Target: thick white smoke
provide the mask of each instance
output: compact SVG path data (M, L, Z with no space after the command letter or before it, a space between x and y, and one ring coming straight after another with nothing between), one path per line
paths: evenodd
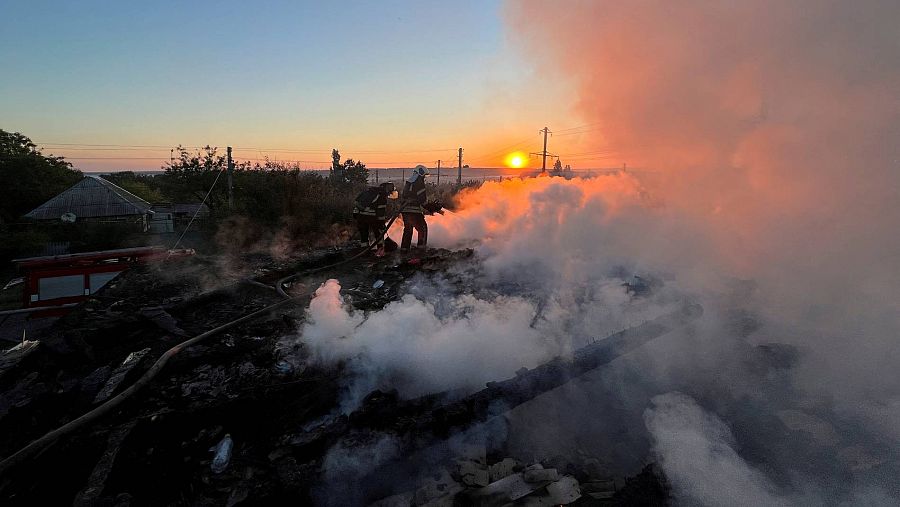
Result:
M663 289L652 299L634 299L623 285L638 270L659 272L665 257L633 249L647 229L661 229L641 202L636 182L624 176L581 181L549 178L489 183L463 197L459 212L430 218L430 236L438 247L478 244L478 273L468 275L471 290L488 289L489 296L453 295L438 287L408 295L375 313L354 312L341 302L339 281L330 280L316 292L301 333L317 359L329 363L349 360L358 374L353 401L375 388L398 388L405 397L458 388L479 389L486 381L507 378L520 368L533 366L618 331L670 311L684 300L676 289ZM495 286L514 286L511 296L500 295Z
M715 295L716 280L732 276L752 280L758 289L741 305L761 316L762 327L745 338L749 345L772 341L796 345L801 355L781 393L759 393L757 399L790 399L825 418L841 442L818 450L839 465L828 474L869 472L847 479L851 485L888 472L900 454L900 378L895 372L900 360L900 145L900 7L897 2L882 0L855 2L670 2L652 0L635 2L577 1L560 6L540 1L509 2L506 10L512 37L548 76L571 80L579 92L571 107L597 131L584 135L587 144L615 155L614 161L643 169L640 180L665 210L652 217L651 227L635 222L642 214L627 209L613 221L635 224L646 236L616 234L603 239L648 264L671 272L685 290ZM752 394L752 381L733 367L725 377L690 375L691 390L708 391L717 383L736 393ZM713 353L724 369L745 358L746 349L735 350L733 359L710 346L730 331L710 325L710 337L695 352L698 362ZM782 424L806 427L788 411L780 410ZM771 448L758 460L775 461L780 450ZM679 375L676 358L668 358L667 373ZM747 484L757 484L754 473L746 471ZM697 277L700 265L712 276Z
M647 409L644 416L646 425L654 441L654 448L659 456L659 461L667 477L672 483L677 495L699 505L736 506L781 506L793 503L779 496L775 487L762 473L746 463L735 450L735 441L730 429L716 416L706 412L691 398L680 393L669 393L652 398L652 407Z
M452 298L444 303L450 312L440 317L432 304L409 295L387 305L383 310L364 315L343 305L338 280L329 280L318 290L310 305L302 335L318 360L330 363L348 360L355 378L352 396L346 401L348 409L355 408L354 403L374 389L398 389L402 396L410 397L452 389L472 389L482 387L485 382L511 375L522 366L533 366L563 352L562 345L531 325L536 315L535 305L521 298L501 297L489 302L467 295Z
M480 287L516 288L499 301L454 295L446 314L432 300L408 296L379 312L360 314L341 306L336 284L327 285L313 303L303 334L321 360L350 359L366 380L359 388L398 386L406 395L456 387L472 388L656 315L686 296L701 302L708 312L694 329L649 344L593 387L583 386L587 400L598 393L618 399L602 401L642 413L655 453L684 501L703 504L777 503L896 503L900 495L889 479L900 469L900 340L900 84L900 3L889 1L792 3L776 2L571 2L562 7L550 2L527 1L508 4L509 31L552 77L573 80L579 92L572 105L587 123L599 124L595 142L642 171L587 179L542 178L488 183L461 196L457 212L429 219L432 246L477 245ZM620 286L634 274L654 276L665 285L650 297L634 298ZM575 425L576 431L601 422L592 414ZM654 398L675 388L695 399L673 395ZM786 349L759 347L774 342L795 347ZM586 403L566 409L580 415Z

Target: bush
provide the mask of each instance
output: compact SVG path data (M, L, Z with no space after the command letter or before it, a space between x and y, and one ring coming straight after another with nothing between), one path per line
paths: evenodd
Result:
M81 180L83 176L81 172L73 169L62 157L45 156L29 138L19 133L10 133L0 129L0 186L5 194L0 202L0 222L16 222L25 214Z

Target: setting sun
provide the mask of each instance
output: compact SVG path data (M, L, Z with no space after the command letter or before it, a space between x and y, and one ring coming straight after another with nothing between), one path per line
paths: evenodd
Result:
M527 155L523 154L525 153L518 152L508 154L505 160L506 165L512 168L519 168L523 167L526 163L527 159Z

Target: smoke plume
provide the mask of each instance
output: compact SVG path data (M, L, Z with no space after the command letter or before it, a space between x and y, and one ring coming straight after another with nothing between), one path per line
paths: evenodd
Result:
M660 261L683 284L702 293L714 288L697 276L697 263L716 276L752 279L758 288L744 304L762 317L763 328L747 338L751 343L771 339L797 346L804 354L789 378L805 407L824 407L841 437L864 432L886 447L879 449L895 461L900 443L900 378L893 373L900 361L900 254L900 175L898 171L900 120L900 6L895 1L858 2L571 2L562 7L539 1L510 2L505 9L511 38L535 60L543 75L572 80L579 94L572 101L573 111L597 129L587 135L596 147L614 154L614 162L640 168L637 176L662 207L652 225L625 237L640 260ZM630 223L642 214L626 210L613 220ZM621 244L621 234L602 239ZM837 451L845 459L852 451Z
M689 298L705 306L704 318L689 330L661 338L598 372L514 411L510 436L535 455L585 448L620 459L632 474L647 455L659 460L681 501L704 505L840 503L896 504L900 498L895 479L900 473L900 310L900 142L900 4L888 1L791 3L733 2L509 2L505 12L510 34L548 78L571 79L578 91L572 110L597 129L588 133L596 147L614 154L636 170L586 179L538 178L489 183L460 195L456 212L429 218L429 242L438 247L476 246L477 257L465 294L448 296L438 280L420 279L434 290L413 293L377 312L354 312L341 303L338 282L328 282L312 302L302 336L320 361L349 361L357 373L357 398L373 387L396 387L406 396L454 388L472 389L652 317Z

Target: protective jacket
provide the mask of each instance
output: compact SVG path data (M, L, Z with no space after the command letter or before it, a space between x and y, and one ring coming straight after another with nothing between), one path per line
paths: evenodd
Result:
M380 187L370 187L358 195L355 201L355 205L353 211L354 215L365 216L369 216L384 222L387 218L387 195Z
M425 178L417 173L413 173L411 177L407 179L404 185L403 196L404 205L401 211L405 213L415 213L424 214L424 210L422 206L426 203L426 193Z

